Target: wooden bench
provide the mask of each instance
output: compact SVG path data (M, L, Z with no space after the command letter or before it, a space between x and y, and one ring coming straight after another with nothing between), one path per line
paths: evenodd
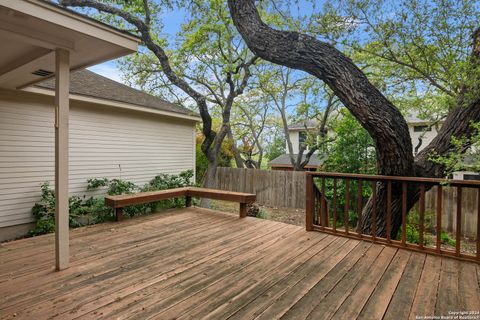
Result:
M190 207L192 204L192 197L204 198L236 202L240 203L240 218L246 217L247 213L247 204L253 203L256 199L256 195L247 193L235 192L212 189L192 187L186 187L150 192L144 192L133 194L128 194L105 197L105 204L115 209L116 218L117 222L123 219L123 208L127 206L154 202L174 198L185 197L186 203L186 207Z

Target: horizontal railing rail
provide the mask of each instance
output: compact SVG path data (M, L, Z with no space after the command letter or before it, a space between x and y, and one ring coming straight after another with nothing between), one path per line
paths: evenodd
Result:
M465 260L480 262L480 181L472 181L411 177L335 173L327 172L306 172L306 231L320 231L353 238L366 240L402 248ZM476 207L476 239L468 239L462 236L462 196L465 189L474 189L477 198ZM446 188L456 188L456 206L448 218L455 222L455 231L451 238L442 226L442 215L443 195ZM433 188L436 195L434 211L427 213L425 207L426 192Z

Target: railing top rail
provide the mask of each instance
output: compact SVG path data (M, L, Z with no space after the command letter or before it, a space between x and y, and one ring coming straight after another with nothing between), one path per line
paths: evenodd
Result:
M436 184L445 184L455 186L462 186L476 188L480 188L480 181L466 180L460 180L446 179L436 178L416 177L394 176L377 175L355 174L346 173L326 172L306 172L307 176L308 175L319 177L329 177L334 178L371 180L384 181L397 181L416 182Z

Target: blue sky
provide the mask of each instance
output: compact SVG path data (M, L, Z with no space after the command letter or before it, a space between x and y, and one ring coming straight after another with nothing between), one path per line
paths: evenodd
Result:
M163 14L164 28L164 34L170 40L174 40L173 39L177 32L179 32L182 21L184 21L185 14L185 10L176 10L172 11L169 11ZM90 70L111 79L119 82L123 82L121 73L118 69L116 60L112 60L89 68L88 69Z

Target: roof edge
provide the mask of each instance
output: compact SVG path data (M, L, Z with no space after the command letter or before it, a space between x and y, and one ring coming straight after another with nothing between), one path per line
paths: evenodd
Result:
M120 35L124 36L140 43L141 41L141 37L137 35L131 33L125 30L120 29L98 20L76 11L67 7L62 6L53 2L49 0L25 0L31 3L45 7L55 11L65 13L70 15L74 18L90 24L93 24L97 26L117 33Z
M169 117L191 121L195 122L199 122L202 120L199 116L184 114L156 109L139 105L129 104L131 103L122 102L111 100L77 94L70 94L70 99L72 100L84 102L97 104L107 106L121 108L127 110L142 112L153 114L162 115ZM51 96L54 96L54 91L49 89L36 87L28 87L21 90L27 92Z

